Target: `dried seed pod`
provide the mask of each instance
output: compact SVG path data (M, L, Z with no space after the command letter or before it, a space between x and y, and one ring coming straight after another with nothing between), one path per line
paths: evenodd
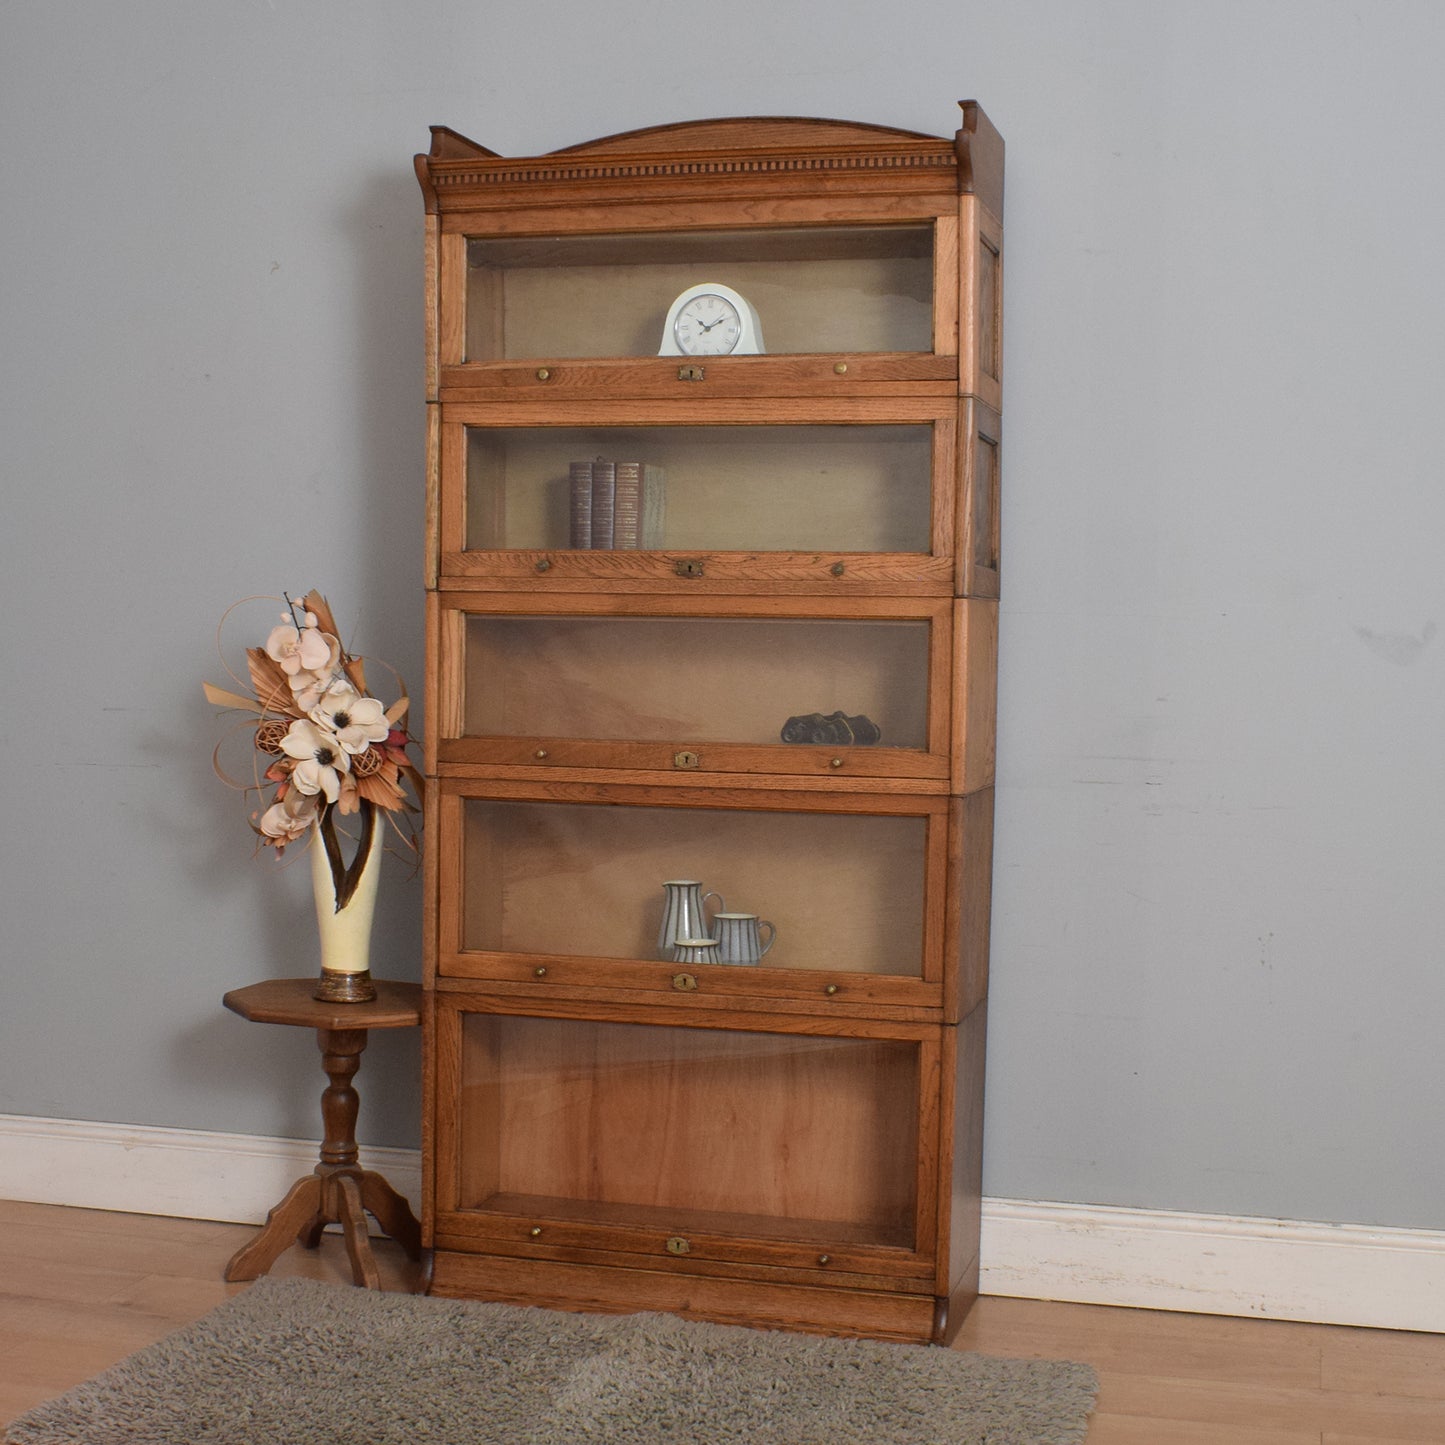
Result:
M364 753L353 756L351 760L351 769L354 775L359 778L369 777L379 772L385 764L385 756L374 746L369 746Z
M281 744L289 732L290 724L288 720L280 718L268 718L261 721L256 729L255 746L259 751L272 755L281 754Z

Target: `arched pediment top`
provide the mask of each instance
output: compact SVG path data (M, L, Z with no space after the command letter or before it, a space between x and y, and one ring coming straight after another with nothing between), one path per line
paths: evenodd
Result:
M902 142L937 142L944 138L920 132L864 123L806 117L766 116L709 119L662 125L626 131L566 147L550 154L561 156L605 156L659 152L761 149L783 151L824 146L856 147Z
M990 198L993 171L1001 182L1002 143L974 102L965 101L962 128L951 138L863 122L787 116L759 116L697 120L630 130L532 156L504 157L446 127L433 127L431 154L417 157L417 171L430 208L482 204L482 194L538 193L545 186L566 203L603 198L642 187L659 196L665 189L753 185L853 183L875 187L956 187Z

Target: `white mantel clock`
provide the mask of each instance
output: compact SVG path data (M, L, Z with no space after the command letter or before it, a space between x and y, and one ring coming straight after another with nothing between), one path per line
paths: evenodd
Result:
M761 354L765 351L757 310L739 292L721 283L705 282L685 289L671 304L665 323L659 356L717 356Z

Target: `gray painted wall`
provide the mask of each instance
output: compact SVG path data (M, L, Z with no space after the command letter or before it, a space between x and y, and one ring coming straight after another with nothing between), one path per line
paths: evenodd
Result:
M994 964L986 1190L995 1195L1444 1228L1440 873L1445 841L1442 420L1445 107L1438 79L1445 11L1431 3L904 3L556 4L5 0L0 5L0 317L4 795L0 1112L308 1137L318 1080L309 1036L246 1024L219 1010L225 988L315 965L305 872L252 859L240 804L209 772L219 726L199 687L220 677L212 630L235 598L314 584L327 591L360 648L421 679L421 205L409 158L443 122L506 154L528 154L638 125L730 113L819 114L950 133L959 97L978 97L1008 139L1007 441ZM363 1076L363 1140L415 1143L417 1041L409 1034L375 1037ZM384 880L377 967L417 977L418 888L395 866Z

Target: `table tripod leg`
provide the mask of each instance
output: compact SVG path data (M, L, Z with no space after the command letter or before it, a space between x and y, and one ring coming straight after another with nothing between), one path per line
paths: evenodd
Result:
M370 1246L368 1228L360 1190L354 1177L350 1175L337 1175L334 1182L338 1198L338 1211L355 1284L370 1289L380 1289L379 1275Z
M384 1233L402 1246L412 1260L421 1259L421 1243L420 1226L407 1201L382 1175L370 1170L363 1172L361 1180L361 1198L363 1206L376 1218Z
M271 1211L257 1236L233 1256L226 1267L224 1278L229 1282L252 1280L265 1273L275 1261L315 1220L322 1208L322 1183L313 1173L297 1181L283 1199Z

